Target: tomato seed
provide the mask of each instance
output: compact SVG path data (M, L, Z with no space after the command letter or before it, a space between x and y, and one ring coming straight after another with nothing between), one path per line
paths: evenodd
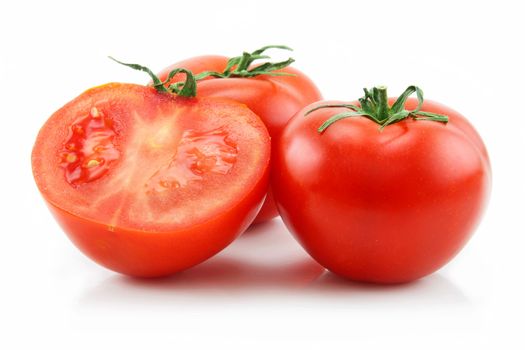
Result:
M101 116L98 109L96 107L92 107L90 111L90 115L94 118L99 118Z
M100 162L98 160L92 159L88 161L86 165L87 168L92 168L100 165Z
M78 158L75 154L71 153L70 153L66 155L66 160L68 163L72 163L75 162Z

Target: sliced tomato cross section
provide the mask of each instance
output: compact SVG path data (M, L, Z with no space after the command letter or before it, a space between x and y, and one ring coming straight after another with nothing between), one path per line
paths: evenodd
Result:
M213 98L187 98L159 92L151 87L129 84L112 83L88 90L52 115L40 131L32 153L33 172L38 186L51 210L70 238L83 252L106 267L127 274L139 276L157 276L171 274L203 261L224 248L250 224L263 202L267 187L270 152L270 138L262 121L244 105L229 100Z

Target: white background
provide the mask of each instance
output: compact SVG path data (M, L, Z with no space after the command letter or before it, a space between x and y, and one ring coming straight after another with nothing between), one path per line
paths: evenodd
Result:
M130 1L114 4L106 2L3 1L0 6L0 203L1 221L0 252L0 348L5 349L157 349L224 348L233 349L302 348L389 349L524 348L525 285L524 280L525 110L523 35L525 27L519 1L433 1L318 1L314 2L256 1ZM279 220L260 226L202 265L169 279L154 281L133 280L103 269L87 259L67 240L46 209L33 181L30 166L30 151L38 130L50 114L87 88L111 81L145 83L149 78L107 60L106 55L147 65L156 70L181 59L202 54L234 55L268 44L286 44L294 48L295 66L307 73L318 85L326 98L350 100L360 96L362 87L385 84L397 95L410 83L423 87L427 97L448 104L469 118L484 138L492 159L494 178L491 202L481 225L460 256L437 273L413 284L389 287L354 284L322 271L300 248Z

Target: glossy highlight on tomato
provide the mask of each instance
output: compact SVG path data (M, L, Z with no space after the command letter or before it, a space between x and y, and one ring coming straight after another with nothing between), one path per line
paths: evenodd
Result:
M276 146L281 133L289 119L303 107L321 99L321 94L313 82L303 73L297 69L288 66L275 72L277 73L285 73L290 75L268 75L264 74L252 77L233 76L225 78L208 77L198 82L199 96L230 98L246 105L262 119L267 128L272 139L272 147ZM190 70L196 75L207 71L224 72L230 58L216 55L200 56L187 59L174 64L162 70L158 75L161 80L165 81L172 70L176 68L185 68ZM273 199L271 188L264 204L255 220L256 223L268 220L278 215ZM182 81L182 76L175 76L170 82Z
M148 277L169 275L204 261L224 248L247 228L257 213L266 195L270 154L270 138L262 121L245 106L229 100L202 97L188 98L157 91L153 88L131 84L112 83L88 90L53 114L41 129L33 148L32 164L35 180L49 208L70 239L89 257L108 268L128 275Z
M389 125L385 118L382 126L347 105L360 106L360 102L322 101L306 107L293 118L285 129L272 159L272 184L280 214L288 228L312 257L332 272L354 280L379 283L396 283L412 281L434 272L454 257L466 243L480 221L489 196L491 179L490 165L487 151L479 135L465 117L450 108L435 102L425 100L421 107L421 114L406 117ZM406 102L406 110L416 110L419 101L410 97ZM336 115L344 116L327 126L327 122ZM389 99L389 107L395 100ZM333 107L316 109L321 106Z

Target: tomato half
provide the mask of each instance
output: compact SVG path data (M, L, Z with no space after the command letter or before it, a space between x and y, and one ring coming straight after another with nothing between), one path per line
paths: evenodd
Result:
M151 87L128 84L112 83L88 90L53 114L41 129L33 149L32 163L35 180L51 211L72 241L89 257L108 268L128 275L152 277L171 274L201 262L220 251L249 226L262 204L267 190L270 153L270 139L264 124L251 110L236 102L211 98L187 98L159 92Z
M368 118L356 115L337 121L320 133L318 128L336 114L349 112L345 107L322 108L305 115L316 107L324 105L342 105L344 102L325 101L306 107L291 120L284 131L272 162L272 183L279 211L286 225L312 257L334 273L356 280L383 283L407 282L427 275L440 268L459 252L471 235L479 222L489 194L491 175L487 151L480 137L468 121L457 112L436 102L424 101L421 110L448 116L448 123L408 118L380 129L377 123ZM416 109L417 100L408 98L407 109ZM358 102L350 103L359 106Z
M282 130L290 118L302 108L307 105L321 99L321 94L313 82L304 74L298 70L290 67L277 71L292 74L291 76L279 76L261 75L254 77L207 78L198 82L199 96L222 97L233 99L246 105L262 119L266 126L272 139L272 146L275 146ZM227 65L229 58L221 56L198 56L174 64L161 71L158 75L161 80L165 81L170 71L176 68L185 68L190 70L196 75L205 71L223 72ZM273 199L273 195L270 188L266 201L254 222L261 222L270 219L278 215ZM175 77L172 81L180 81L181 77Z

